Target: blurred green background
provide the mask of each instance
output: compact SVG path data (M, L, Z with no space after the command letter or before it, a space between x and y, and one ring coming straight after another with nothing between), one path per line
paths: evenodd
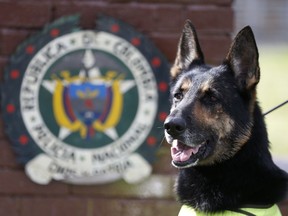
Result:
M279 0L275 1L267 0L233 0L233 7L235 14L235 27L234 25L235 34L246 25L250 25L252 28L255 36L259 51L259 57L261 73L260 83L258 85L258 100L262 108L263 112L267 111L288 99L288 0ZM272 152L274 160L277 164L288 172L288 103L286 105L269 114L265 118Z
M259 44L258 47L259 48L261 76L260 82L258 86L258 99L263 111L265 112L269 110L273 107L287 100L288 100L288 45L283 44L281 45L263 44ZM284 158L288 158L288 103L286 105L276 110L269 114L265 117L268 130L271 147L273 154L277 157Z

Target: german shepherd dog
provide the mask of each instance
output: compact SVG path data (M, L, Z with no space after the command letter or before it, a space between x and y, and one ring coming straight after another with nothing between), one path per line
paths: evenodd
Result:
M284 199L287 194L288 175L274 164L269 149L269 143L262 113L256 98L256 87L260 78L260 72L258 60L258 52L252 29L248 26L241 30L233 41L227 56L220 66L212 67L204 64L204 57L199 44L195 29L188 19L185 24L179 43L175 62L170 71L171 79L171 101L172 105L170 113L164 123L166 141L171 145L172 165L180 169L176 185L176 192L179 200L182 204L201 212L216 212L228 210L235 210L251 205L259 207L272 205Z

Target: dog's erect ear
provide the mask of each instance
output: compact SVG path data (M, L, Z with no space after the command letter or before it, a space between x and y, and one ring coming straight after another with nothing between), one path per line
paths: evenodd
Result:
M233 71L238 84L241 90L250 90L254 89L259 81L260 77L260 72L258 60L258 51L254 36L251 27L247 26L240 31L235 38L232 44L229 52L226 58L231 67Z
M174 79L183 71L188 70L189 66L194 62L200 63L204 63L204 59L203 56L198 40L196 32L190 20L186 20L183 31L178 45L178 49L177 54L174 65L171 69L171 75L172 79Z

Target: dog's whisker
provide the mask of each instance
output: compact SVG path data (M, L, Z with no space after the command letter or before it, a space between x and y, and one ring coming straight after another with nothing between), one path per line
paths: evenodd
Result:
M159 147L161 147L165 142L165 136L163 136L163 137L160 143L159 142Z

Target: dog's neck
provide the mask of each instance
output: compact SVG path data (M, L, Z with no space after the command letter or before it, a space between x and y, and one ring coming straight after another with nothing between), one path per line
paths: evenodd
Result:
M272 162L272 158L269 152L267 134L264 121L258 121L254 123L251 137L238 153L232 158L224 162L210 166L200 166L187 169L181 169L177 183L177 190L180 202L201 211L217 211L240 208L246 205L268 205L273 204L283 199L287 190L287 175ZM254 119L263 119L256 116L262 114L259 108L256 104L254 115Z

